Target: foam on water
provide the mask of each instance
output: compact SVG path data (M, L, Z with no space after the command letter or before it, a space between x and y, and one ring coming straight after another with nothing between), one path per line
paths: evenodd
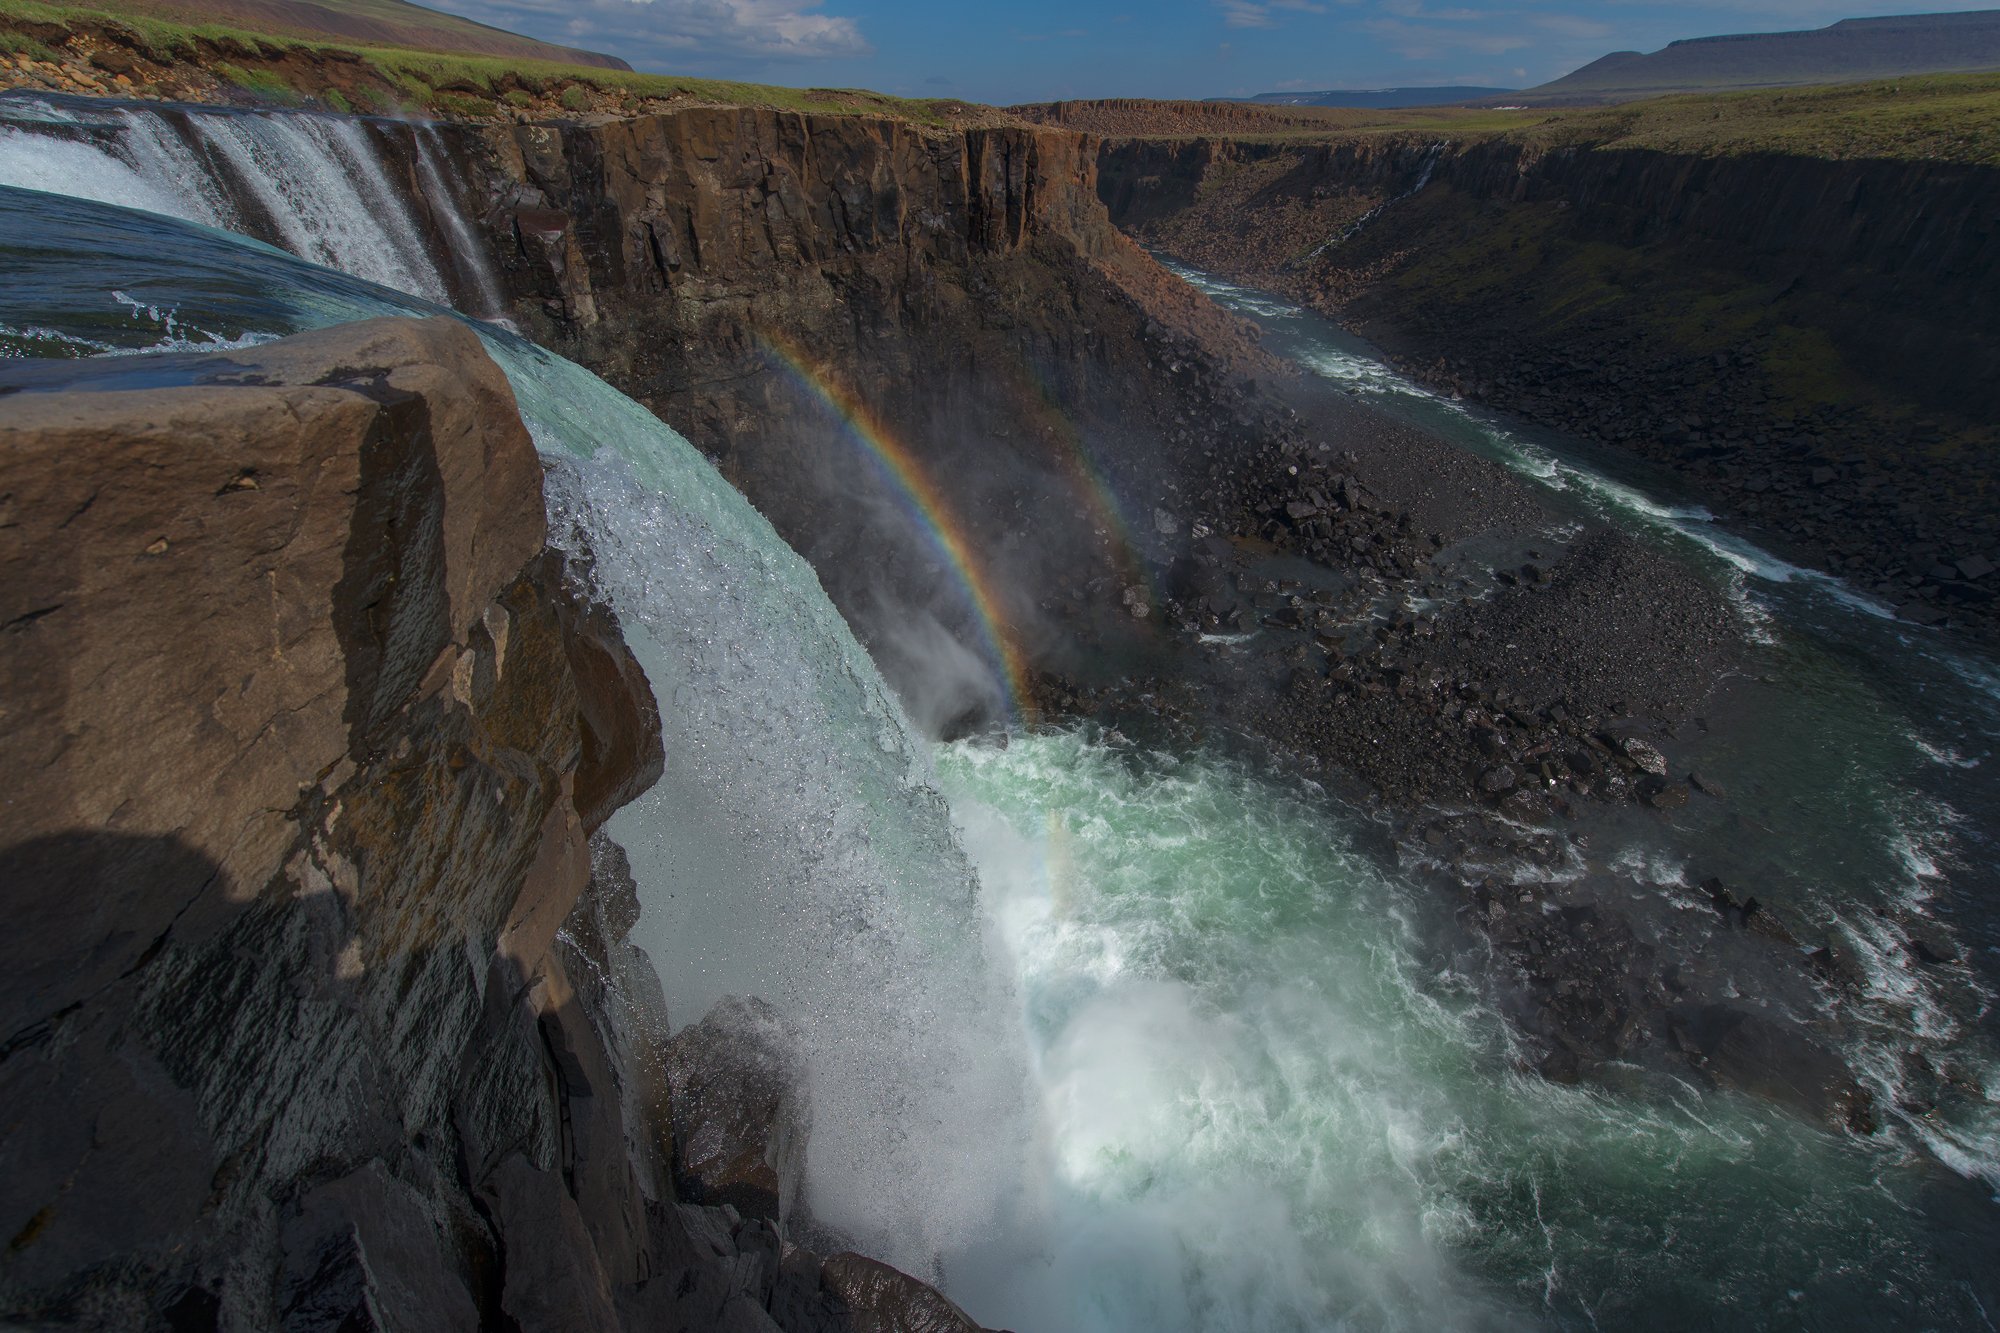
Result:
M1709 556L1759 581L1776 584L1805 583L1851 609L1892 620L1894 611L1832 576L1789 563L1720 526L1703 505L1664 503L1623 482L1565 459L1455 398L1413 382L1376 357L1334 342L1330 326L1317 339L1302 333L1288 353L1313 372L1364 397L1418 404L1457 423L1460 436L1515 472L1551 489L1580 495L1600 516L1670 534L1697 546ZM1166 266L1218 302L1242 314L1303 324L1316 319L1303 309L1168 260Z
M1035 1083L1040 1143L1036 1226L949 1270L955 1290L984 1318L1046 1330L1502 1327L1517 1322L1665 1327L1779 1310L1809 1326L1889 1316L1899 1299L1882 1293L1929 1263L1898 1201L1905 1186L1873 1152L1738 1099L1686 1090L1671 1100L1562 1087L1512 1072L1509 1033L1462 974L1426 960L1424 896L1358 853L1339 831L1345 817L1309 793L1215 757L1136 751L1083 730L947 746L939 766L1013 972Z

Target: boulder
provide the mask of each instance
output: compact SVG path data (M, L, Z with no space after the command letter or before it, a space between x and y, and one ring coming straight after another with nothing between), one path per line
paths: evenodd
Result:
M1642 771L1657 777L1665 777L1668 771L1668 764L1663 754L1651 744L1637 737L1625 737L1620 742L1620 750Z
M851 1333L979 1333L980 1325L933 1288L892 1267L848 1251L828 1258L820 1268L822 1286L845 1307Z
M743 1216L785 1223L798 1196L811 1124L811 1107L802 1042L796 1030L768 1003L756 998L725 997L698 1022L675 1035L667 1047L666 1068L673 1099L674 1178L681 1196L697 1203L734 1206Z

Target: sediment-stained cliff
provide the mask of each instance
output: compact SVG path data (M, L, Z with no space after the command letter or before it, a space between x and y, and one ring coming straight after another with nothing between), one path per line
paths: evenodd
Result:
M782 1244L776 1219L676 1204L660 982L627 937L638 907L619 852L596 830L662 770L661 724L650 689L609 613L584 601L545 542L541 468L502 374L460 323L376 320L238 352L130 362L14 362L0 379L0 695L7 713L0 753L15 780L0 812L0 874L11 919L0 954L0 1314L41 1328L842 1329L901 1301L951 1308L921 1284L851 1255L828 1261Z
M1121 225L1189 260L1296 297L1359 328L1435 384L1673 466L1713 507L1758 530L1781 549L1846 576L1922 621L1949 618L1985 634L1993 627L1988 567L2000 534L1991 506L2000 337L1989 312L2000 292L2000 177L1989 167L1950 161L1837 160L1784 154L1697 155L1490 137L1456 145L1391 134L1308 145L1200 140L1105 140L1100 151L1100 190Z

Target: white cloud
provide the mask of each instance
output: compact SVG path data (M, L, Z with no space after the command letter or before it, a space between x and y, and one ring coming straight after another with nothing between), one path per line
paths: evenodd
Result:
M499 26L620 56L635 64L671 64L696 55L738 60L807 59L864 56L873 51L853 18L819 13L823 0L432 0L440 8Z
M1440 9L1431 9L1421 0L1385 0L1381 8L1386 12L1401 18L1452 22L1473 21L1496 17L1491 11L1458 8Z
M1276 22L1270 15L1266 6L1241 0L1220 0L1226 26L1234 28L1267 28L1276 26Z
M1326 5L1316 0L1215 0L1217 7L1221 9L1225 26L1236 28L1270 28L1278 26L1279 20L1273 11L1319 14L1327 13Z
M1566 37L1598 39L1610 36L1615 30L1613 26L1596 20L1578 16L1558 14L1535 15L1530 21L1538 28Z

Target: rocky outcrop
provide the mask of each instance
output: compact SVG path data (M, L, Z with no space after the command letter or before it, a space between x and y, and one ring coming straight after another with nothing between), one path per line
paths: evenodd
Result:
M0 376L0 687L9 793L0 809L0 875L10 916L0 961L0 1315L40 1327L373 1329L852 1328L866 1310L767 1223L677 1203L672 1187L664 1008L651 964L626 941L638 903L618 850L593 830L661 771L661 726L650 691L608 612L580 601L559 554L545 549L540 466L500 371L459 323L377 320L232 353L150 360L11 364Z
M811 1130L811 1105L801 1037L769 1003L754 998L727 997L701 1020L677 1033L667 1048L668 1079L674 1094L674 1172L682 1196L699 1203L730 1203L746 1216L766 1218L782 1225L790 1217L803 1176L805 1147Z

